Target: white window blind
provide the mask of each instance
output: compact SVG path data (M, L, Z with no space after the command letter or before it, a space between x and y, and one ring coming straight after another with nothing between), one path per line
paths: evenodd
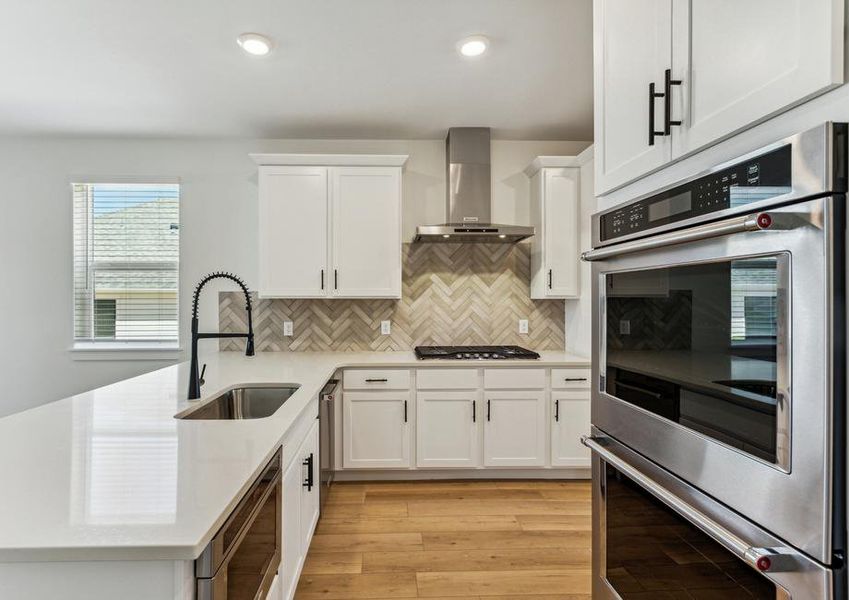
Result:
M731 341L762 341L776 336L777 328L777 320L776 303L778 286L777 273L777 261L774 257L733 261L731 268Z
M180 189L178 184L124 183L76 183L72 185L74 210L74 338L76 343L108 342L139 346L153 342L177 345L178 338L179 208Z

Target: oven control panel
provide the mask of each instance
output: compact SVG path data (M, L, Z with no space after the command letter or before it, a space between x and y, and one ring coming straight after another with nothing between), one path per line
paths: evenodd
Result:
M664 225L748 204L783 195L792 191L791 170L791 147L789 144L757 157L742 162L601 215L599 223L601 241L607 241L637 233L643 233Z

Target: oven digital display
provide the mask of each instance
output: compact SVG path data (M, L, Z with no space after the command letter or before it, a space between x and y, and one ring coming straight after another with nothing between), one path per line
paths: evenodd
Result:
M649 205L649 221L652 222L692 210L692 195L689 190L685 192L661 201Z

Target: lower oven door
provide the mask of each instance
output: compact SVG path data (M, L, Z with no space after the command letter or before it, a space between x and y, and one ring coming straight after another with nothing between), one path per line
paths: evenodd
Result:
M734 229L734 220L708 224L686 241L680 238L689 232L659 235L639 242L641 250L628 252L611 245L593 265L593 425L827 565L844 546L845 527L832 519L844 493L841 483L841 458L832 448L842 448L843 362L840 357L843 326L843 197L826 197L780 207L758 215L772 225L762 230Z
M842 574L819 564L661 468L594 430L594 436L584 441L593 451L593 599L654 600L696 599L707 600L829 600L843 597L837 592Z

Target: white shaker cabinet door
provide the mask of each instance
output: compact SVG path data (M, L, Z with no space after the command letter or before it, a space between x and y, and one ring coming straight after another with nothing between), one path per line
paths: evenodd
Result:
M425 468L430 467L452 467L473 468L480 465L479 446L480 409L477 391L419 391L416 398L417 412L417 466Z
M328 169L324 167L282 166L262 166L259 170L259 295L265 297L321 297L327 295L329 279L328 266Z
M673 128L674 155L681 156L719 140L825 91L843 82L844 44L843 0L690 0L676 1L672 77L683 82L672 89L673 119L684 121L682 126Z
M672 0L594 0L594 96L596 193L601 195L664 165L671 159L671 139L665 136L655 137L653 146L649 144L650 115L654 114L655 130L660 132L664 123L663 97L649 98L649 84L655 83L657 93L663 93L665 71L672 63Z
M396 167L338 167L333 169L332 199L333 251L332 295L343 297L380 297L401 298L401 169Z
M581 442L581 437L590 433L590 390L577 391L552 391L552 465L566 467L590 467L590 451Z
M301 570L306 549L301 547L301 527L300 523L303 467L300 454L297 454L285 471L282 483L283 488L282 507L282 554L281 565L278 573L283 600L292 600L297 586L297 580Z
M344 468L406 468L410 466L410 423L412 419L414 407L410 405L410 395L409 391L395 392L360 392L346 391L344 395L343 420L343 458Z
M546 398L545 391L488 391L484 393L485 397L483 409L484 415L484 465L488 467L501 467L544 466L547 430L546 425Z
M544 261L548 269L546 285L546 297L563 298L577 298L579 294L579 232L578 209L580 197L579 176L579 168L552 168L544 170L543 219L543 229Z

